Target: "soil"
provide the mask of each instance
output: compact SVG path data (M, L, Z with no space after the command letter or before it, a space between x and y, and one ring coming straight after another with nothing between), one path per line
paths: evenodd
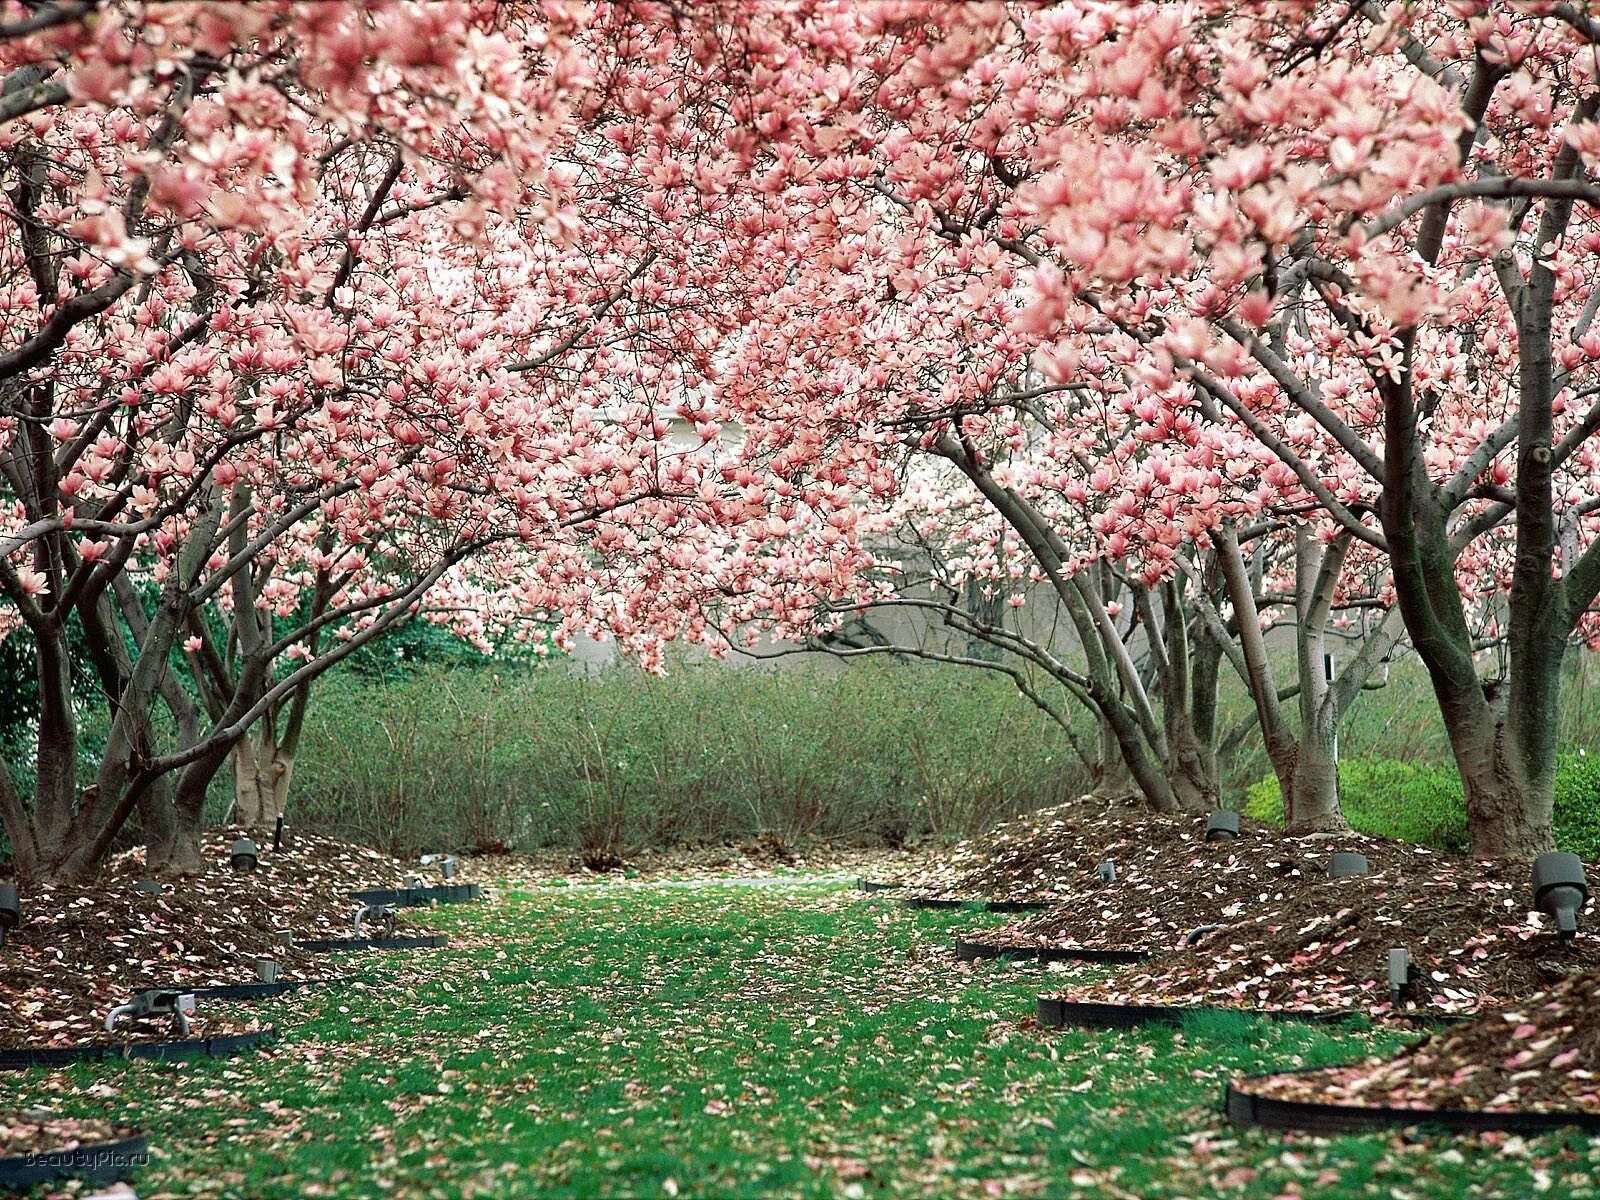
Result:
M206 834L203 851L210 866L202 875L162 881L160 894L136 893L133 886L143 873L142 851L116 856L91 885L27 887L22 894L23 921L0 949L0 1049L168 1039L174 1036L169 1017L151 1018L107 1034L101 1029L108 1010L142 988L254 982L254 957L269 956L280 962L282 979L321 979L333 971L329 957L292 948L277 933L286 928L297 939L350 936L356 905L346 894L361 887L401 887L408 872L436 876L390 856L333 840L301 835L280 854L263 847L256 872L233 871L227 855L240 830L219 828ZM190 1037L208 1037L260 1027L244 1014L224 1018L222 1002L200 999ZM400 910L397 934L413 933Z
M1593 1068L1600 1064L1600 972L1590 971L1528 997L1508 1010L1489 1014L1425 1039L1391 1060L1251 1080L1243 1087L1252 1093L1285 1100L1348 1105L1487 1111L1576 1112L1600 1114L1600 1076Z
M102 1120L64 1117L43 1109L27 1109L22 1111L0 1112L0 1158L41 1152L72 1150L84 1145L100 1144L136 1136L137 1130Z

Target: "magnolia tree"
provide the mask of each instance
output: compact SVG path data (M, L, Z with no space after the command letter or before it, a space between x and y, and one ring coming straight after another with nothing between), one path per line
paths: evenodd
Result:
M753 123L746 141L730 140L758 187L782 191L799 269L758 305L741 354L727 367L721 396L739 412L749 454L777 453L788 468L827 478L844 460L871 466L865 507L894 502L889 524L914 528L940 522L947 588L1003 586L1022 602L1021 579L1058 606L1073 630L1081 661L938 596L901 594L874 603L928 612L1037 666L1102 721L1141 791L1160 809L1201 808L1217 803L1214 715L1217 670L1226 643L1243 674L1245 657L1225 622L1201 620L1204 569L1189 588L1181 568L1218 561L1214 530L1308 507L1303 484L1245 429L1182 410L1184 386L1151 370L1144 346L1114 335L1079 348L1072 377L1029 378L1028 364L1052 338L1027 307L1035 234L1007 213L1021 180L1008 163L1025 162L1037 146L1026 120L1006 120L1004 90L992 72L959 97L942 93L938 10L919 7L854 14L840 6L818 5L763 21L730 12L717 40L737 44L745 76L726 106ZM1307 829L1339 824L1331 787L1312 802L1288 796L1291 825ZM806 552L797 546L770 567L804 579ZM1291 753L1276 756L1288 789L1295 772ZM1224 572L1214 569L1210 591L1220 597ZM925 481L900 494L902 473Z
M1211 560L1203 570L1185 561L1184 572L1192 577L1220 576L1229 607L1213 606L1203 591L1197 595L1197 609L1248 690L1266 754L1280 787L1289 832L1315 832L1345 828L1338 787L1338 730L1363 688L1382 686L1404 631L1382 558L1371 554L1350 559L1354 541L1344 530L1268 522L1243 530L1226 525L1211 537ZM1268 646L1270 631L1281 626L1293 634L1292 682L1284 686ZM1284 709L1293 700L1299 723L1287 721Z
M856 426L875 447L919 387L926 432L916 448L961 447L965 405L1026 352L1053 386L1127 395L1170 459L1211 438L1227 442L1222 471L1258 472L1263 514L1298 508L1338 559L1343 540L1369 547L1389 564L1399 616L1431 677L1464 785L1475 851L1514 855L1548 847L1559 666L1600 588L1593 473L1594 260L1595 61L1600 26L1578 6L1542 3L1181 4L790 5L747 20L708 5L704 21L727 44L744 85L730 105L749 119L745 154L800 207L813 240L808 338L814 367L858 326L873 329L878 360L850 383L819 387L822 419ZM945 344L922 375L859 309L914 302L952 276L939 259L968 271L959 307L933 328ZM1485 676L1472 612L1492 594L1504 597L1505 685ZM1320 741L1358 680L1302 713L1301 737ZM1306 561L1304 614L1320 620L1323 568ZM1018 272L1032 295L1026 309L1003 313ZM1246 514L1208 517L1201 545ZM977 351L989 361L974 372L950 372ZM928 397L949 387L943 426Z
M496 124L505 113L553 107L516 44L481 27L474 62L464 62L469 10L346 6L57 5L7 25L3 142L13 215L6 228L8 342L0 366L11 512L0 582L35 646L42 696L31 797L6 773L0 804L21 872L76 875L92 869L134 807L144 809L152 867L195 865L198 813L208 779L251 723L316 670L397 621L479 544L500 532L454 471L486 448L451 427L477 397L480 367L440 322L416 319L451 303L414 270L354 311L356 290L370 276L371 242L490 189L510 202L541 192L543 140L531 129L509 140ZM81 625L110 708L110 730L95 781L80 790L66 637ZM214 600L239 614L229 653L219 655L196 618ZM181 652L195 657L206 701L204 722L172 666ZM177 745L157 747L151 719L157 695L171 712ZM274 664L298 658L302 664L280 681ZM340 628L339 649L316 654Z
M1402 619L1433 682L1465 788L1474 851L1487 856L1531 852L1549 847L1558 685L1563 654L1600 588L1600 551L1593 536L1593 359L1600 346L1588 331L1596 307L1593 204L1600 198L1585 161L1594 143L1596 26L1567 5L1468 4L1294 12L1267 5L1213 24L1129 9L1041 18L1031 34L1082 107L1043 136L1017 207L1039 223L1059 268L1041 263L1035 324L1070 330L1112 324L1191 390L1194 407L1247 428L1299 478L1343 532L1386 554ZM1503 689L1481 676L1468 600L1488 585L1505 589L1508 678ZM1504 522L1514 523L1508 560L1475 545Z
M42 695L34 763L0 776L0 809L22 874L62 877L90 873L133 811L142 813L152 869L193 870L205 790L232 753L246 816L266 820L281 807L311 680L394 625L425 613L481 638L518 620L617 636L648 658L684 621L676 599L729 544L777 537L795 503L826 510L837 501L824 486L793 497L756 487L749 467L724 462L714 409L697 399L719 339L743 319L725 259L760 251L761 219L707 178L683 188L679 156L692 139L656 108L657 83L599 11L498 5L65 5L7 13L1 142L13 211L1 241L10 321L0 351L0 465L10 509L0 549L0 590L34 646ZM109 712L109 734L94 780L81 788L68 630L82 629Z

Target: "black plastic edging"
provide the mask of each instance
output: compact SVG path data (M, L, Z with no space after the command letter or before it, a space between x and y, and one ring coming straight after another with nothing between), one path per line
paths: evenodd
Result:
M0 1070L22 1070L37 1067L57 1067L79 1062L98 1062L128 1059L174 1060L209 1057L222 1058L276 1039L276 1029L269 1027L258 1031L205 1038L164 1041L0 1050Z
M199 999L246 1000L275 997L296 989L317 986L342 986L354 981L354 975L318 979L299 979L279 980L271 983L257 982L206 986L184 989Z
M1049 901L990 901L957 899L934 897L909 897L902 901L903 906L913 909L969 909L999 913L1013 913L1043 910L1055 906Z
M386 950L436 948L446 946L448 938L444 935L427 935L384 938L352 938L318 939L293 942L293 948L316 952L371 950Z
M900 883L869 880L861 877L857 882L858 889L864 892L870 893L904 889L907 885Z
M1148 951L1129 949L1107 949L1055 946L1035 947L1006 945L956 940L955 949L958 960L966 962L999 958L1033 960L1043 962L1075 962L1110 965L1130 965L1144 962L1152 956Z
M70 1149L46 1150L0 1157L0 1190L21 1191L58 1180L77 1179L98 1184L108 1184L124 1180L148 1159L149 1145L143 1136L81 1146Z
M1267 1098L1242 1090L1238 1084L1274 1077L1270 1075L1254 1075L1228 1084L1225 1091L1226 1118L1235 1126L1300 1131L1321 1134L1338 1134L1420 1126L1456 1132L1502 1131L1535 1135L1571 1127L1589 1133L1600 1133L1600 1114L1574 1111L1558 1112L1489 1111L1348 1105ZM1288 1075L1339 1069L1329 1067L1275 1073Z
M348 893L350 898L364 904L375 905L395 905L401 907L420 907L435 904L465 903L481 899L481 885L468 883L431 887L392 889L373 889Z
M1134 1028L1149 1025L1180 1025L1187 1016L1226 1013L1234 1013L1274 1020L1291 1020L1312 1023L1332 1023L1366 1015L1353 1010L1318 1011L1290 1009L1241 1009L1222 1006L1189 1006L1122 1004L1099 1002L1066 1001L1057 997L1039 996L1036 1001L1036 1017L1040 1025L1047 1027Z

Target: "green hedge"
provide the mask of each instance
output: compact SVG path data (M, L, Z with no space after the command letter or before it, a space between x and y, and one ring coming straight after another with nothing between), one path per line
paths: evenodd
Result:
M558 664L470 669L424 666L373 679L344 675L317 685L288 805L291 822L402 851L496 846L566 847L604 854L646 845L706 842L770 832L791 843L822 837L885 839L967 836L1009 817L1078 793L1085 782L1064 736L1005 679L956 666L877 660L845 669L755 670L696 663L676 665L661 679L622 665L587 674Z
M1461 783L1453 767L1418 764L1387 759L1350 759L1339 763L1340 799L1347 820L1359 832L1418 843L1449 851L1465 852L1469 844ZM1554 836L1557 846L1591 861L1600 856L1600 758L1578 752L1558 756L1554 805ZM1255 819L1281 825L1283 809L1277 778L1269 774L1249 788L1244 812Z

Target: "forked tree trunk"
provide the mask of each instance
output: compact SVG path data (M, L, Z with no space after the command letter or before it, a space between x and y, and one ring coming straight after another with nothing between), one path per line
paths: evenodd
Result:
M1124 759L1114 731L1105 719L1097 716L1096 753L1093 762L1089 765L1090 793L1093 797L1110 800L1139 795L1139 788Z
M1511 734L1511 728L1497 704L1479 695L1442 694L1436 686L1447 732L1463 787L1472 856L1487 859L1531 857L1553 847L1552 830L1554 778L1553 755L1519 755ZM1541 759L1531 771L1519 758ZM1559 661L1551 669L1559 672Z
M1326 706L1320 706L1316 718L1302 730L1287 776L1288 785L1285 789L1285 832L1292 834L1342 831L1350 828L1339 803L1335 734L1338 717L1329 713Z
M1181 811L1202 812L1217 808L1219 789L1215 774L1208 761L1209 755L1186 720L1175 727L1169 722L1168 740L1169 746L1168 773L1171 779L1173 793Z
M267 725L263 723L251 731L235 746L232 756L236 805L235 820L251 829L270 829L284 812L295 763L294 755L276 744Z
M168 877L197 875L204 872L206 864L201 842L201 830L198 822L187 822L180 819L159 848L153 847L147 852L154 860L147 860L152 874Z

